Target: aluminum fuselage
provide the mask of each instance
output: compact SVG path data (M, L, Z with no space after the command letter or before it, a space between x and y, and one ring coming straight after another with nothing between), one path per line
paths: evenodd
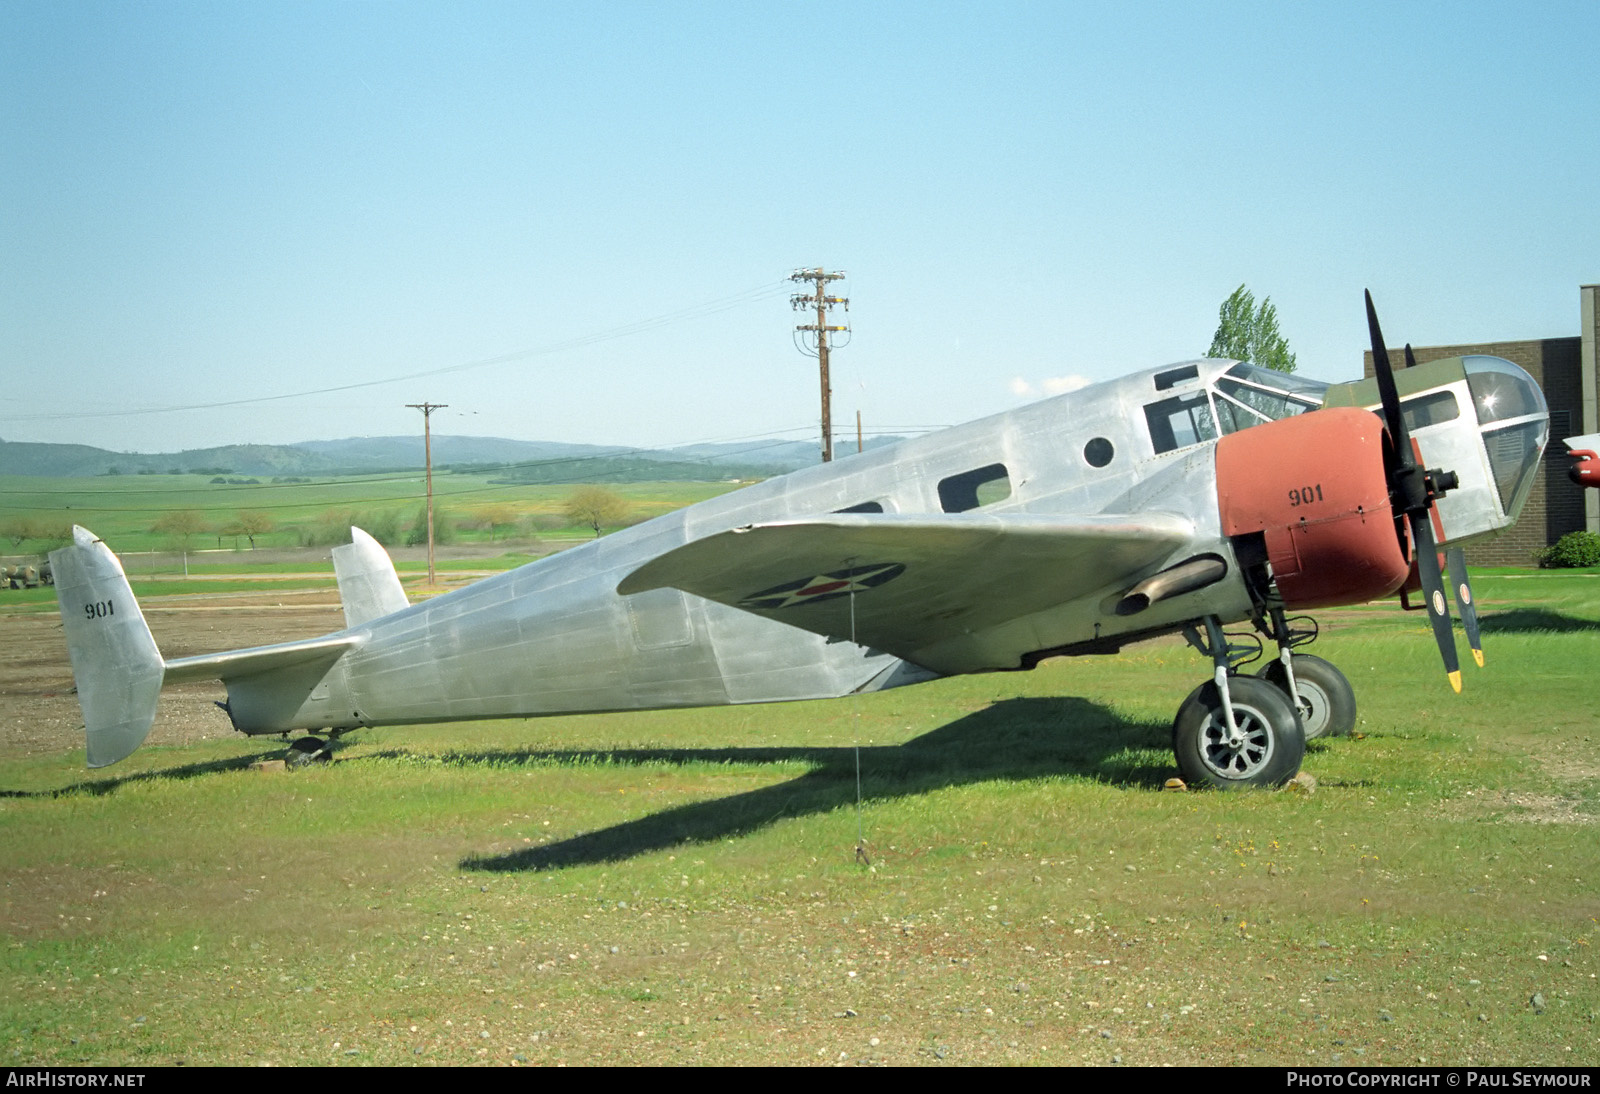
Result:
M612 534L350 629L358 641L331 669L289 669L225 679L234 726L247 733L598 711L763 702L828 697L931 679L940 672L666 588L622 597L616 585L640 564L693 539L757 522L816 516L875 501L889 514L941 513L940 481L997 462L1007 470L1010 494L984 512L1076 515L1161 510L1193 521L1193 539L1172 558L1211 551L1232 561L1231 548L1218 527L1213 446L1200 442L1157 455L1145 422L1145 404L1202 387L1230 362L1198 362L1193 379L1156 391L1151 370L755 484ZM1235 620L1248 616L1251 602L1240 581L1230 580L1127 620L1107 613L1104 600L1120 590L1101 587L1007 625L1037 633L1038 650L1179 626L1202 613ZM998 643L988 670L1021 668L1013 639ZM1089 465L1084 448L1095 437L1111 444L1112 457L1102 468Z

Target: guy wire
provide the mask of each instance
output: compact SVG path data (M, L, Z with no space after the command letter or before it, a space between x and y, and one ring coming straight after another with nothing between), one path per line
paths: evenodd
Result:
M866 849L864 837L863 802L859 739L860 723L860 690L858 687L852 697L852 710L856 788L857 842L855 850L855 861L870 867L871 861ZM849 584L850 637L852 645L856 645L855 576L855 558L847 559L847 577Z

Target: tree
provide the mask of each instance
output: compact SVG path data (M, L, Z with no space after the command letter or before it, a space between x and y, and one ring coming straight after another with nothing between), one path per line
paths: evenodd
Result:
M1253 295L1241 284L1220 307L1218 327L1206 357L1242 360L1263 367L1287 373L1295 372L1296 359L1279 331L1276 310L1269 298L1264 298L1257 309Z
M490 542L494 542L495 535L498 530L514 528L520 519L520 515L516 508L506 503L487 507L478 511L478 518L482 526L489 532Z
M603 525L615 525L625 519L629 512L629 505L622 497L607 489L596 486L585 486L577 489L569 496L564 505L564 512L572 522L591 527L598 539Z
M433 540L436 545L446 545L456 541L456 526L447 516L443 506L435 505L433 515ZM405 541L407 546L427 545L428 541L428 508L424 504L417 512Z
M275 523L270 514L257 510L245 510L239 512L237 523L241 533L248 538L252 550L256 548L255 537L273 531Z
M187 555L191 538L195 535L205 531L205 524L199 513L193 510L178 510L165 513L152 525L151 531L157 534L171 536L181 544L185 577L189 576Z
M178 510L165 513L152 525L151 531L157 534L171 536L181 544L183 550L187 551L190 539L195 535L205 531L205 524L199 513L193 510Z
M14 546L19 546L28 539L39 538L41 533L37 522L27 518L15 518L6 522L1 530L0 534L11 541Z

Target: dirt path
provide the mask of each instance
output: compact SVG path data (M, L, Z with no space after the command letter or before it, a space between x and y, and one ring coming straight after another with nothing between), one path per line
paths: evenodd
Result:
M83 747L82 719L73 689L72 673L59 616L53 612L14 613L0 611L0 752L11 755L49 753ZM229 594L150 598L142 607L160 650L170 658L307 638L341 629L345 623L334 590L307 593ZM175 744L234 734L225 715L212 704L226 698L221 682L211 681L168 688L162 695L160 712L149 739L150 743Z

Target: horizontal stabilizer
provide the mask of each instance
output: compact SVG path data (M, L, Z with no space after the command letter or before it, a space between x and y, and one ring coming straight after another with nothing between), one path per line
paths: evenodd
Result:
M369 534L357 527L351 527L352 543L333 548L332 555L340 596L348 627L354 628L372 620L401 610L410 606L391 559L381 545Z
M140 746L153 724L163 677L163 661L117 557L90 531L74 525L72 544L51 552L50 558L81 711L85 719L87 764L95 769L120 761Z
M941 515L835 514L820 518L754 525L709 536L665 553L628 575L617 588L622 595L669 586L820 634L849 640L915 661L917 652L953 635L976 632L1114 586L1121 587L1190 541L1194 530L1190 520L1170 513L1076 517L1021 514L961 514Z
M165 662L165 683L178 683L209 679L232 680L286 668L316 663L331 664L348 650L359 645L361 640L358 636L342 633L312 639L181 658Z

